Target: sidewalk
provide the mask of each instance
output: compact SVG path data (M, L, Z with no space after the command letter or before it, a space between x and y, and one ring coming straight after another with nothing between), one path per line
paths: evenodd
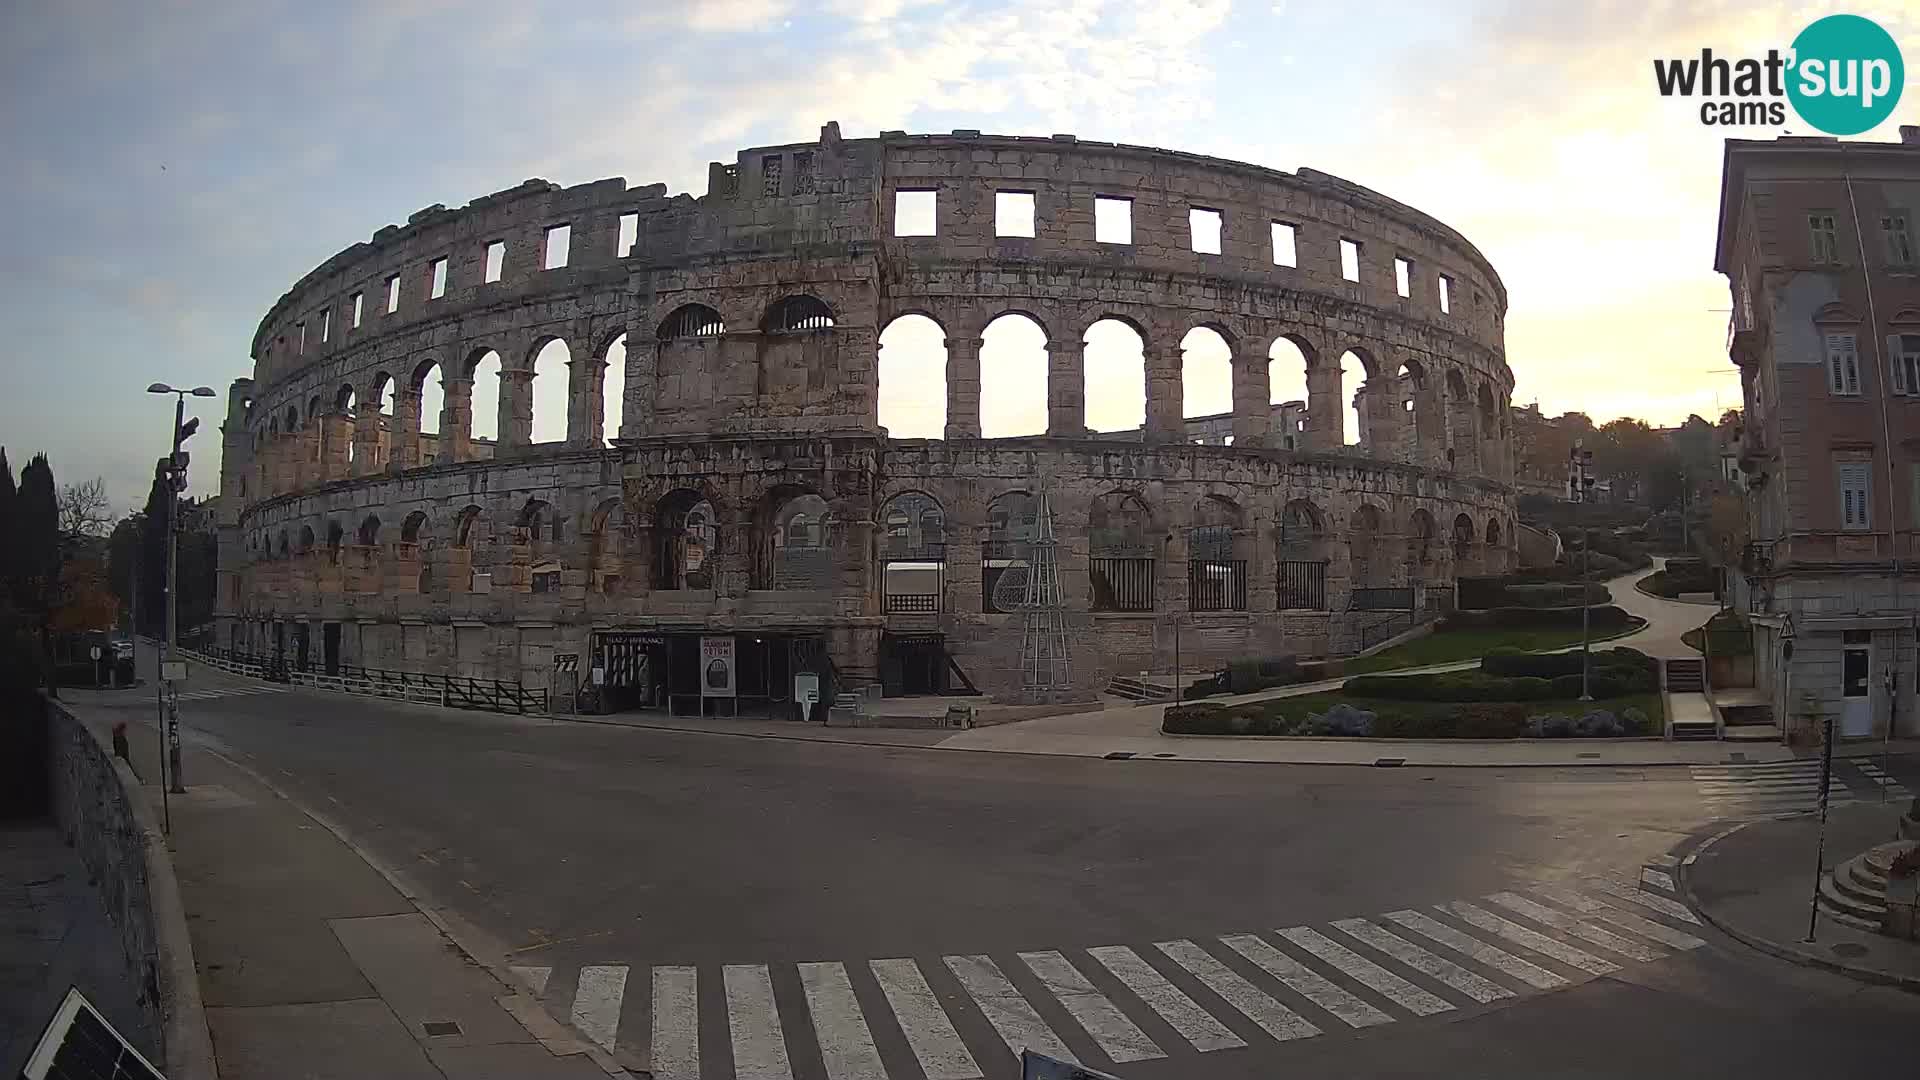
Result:
M544 1014L533 997L506 985L457 946L434 920L331 831L250 773L217 755L197 749L189 737L183 765L188 793L170 797L171 847L198 964L206 1015L222 1080L390 1078L394 1080L599 1080L623 1073ZM155 783L161 743L148 718L106 706L94 695L72 693L65 703L90 726L105 731L115 719L128 719L132 756L158 812L162 795Z
M1710 924L1752 947L1800 964L1829 968L1871 981L1920 989L1920 943L1897 940L1821 917L1816 924L1814 943L1806 943L1819 824L1815 815L1746 823L1707 841L1683 862L1678 876L1686 899ZM1840 806L1830 810L1823 861L1828 870L1875 845L1895 839L1895 822L1907 801Z

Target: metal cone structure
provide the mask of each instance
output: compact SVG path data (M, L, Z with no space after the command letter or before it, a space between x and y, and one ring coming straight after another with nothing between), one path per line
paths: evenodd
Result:
M1043 489L1038 496L1034 532L1030 547L1026 591L1020 605L1023 615L1022 686L1025 691L1066 691L1071 689L1070 662L1067 640L1065 611L1058 573L1057 546L1048 494Z

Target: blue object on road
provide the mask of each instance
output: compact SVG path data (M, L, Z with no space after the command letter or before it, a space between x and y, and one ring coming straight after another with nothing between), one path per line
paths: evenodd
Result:
M1042 1055L1026 1049L1021 1056L1021 1080L1121 1080L1116 1076Z

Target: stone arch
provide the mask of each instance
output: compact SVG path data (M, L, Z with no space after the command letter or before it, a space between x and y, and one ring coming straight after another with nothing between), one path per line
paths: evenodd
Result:
M409 387L413 396L413 407L417 412L416 431L421 435L437 436L441 433L445 399L444 385L446 376L442 364L437 358L429 356L415 365L409 377Z
M329 564L337 565L339 561L340 551L344 538L344 529L337 520L329 520L327 524L327 548Z
M1204 323L1190 328L1180 340L1182 413L1184 417L1212 416L1232 413L1232 384L1233 340L1215 323Z
M1410 567L1423 567L1432 562L1432 549L1437 533L1437 527L1433 516L1425 507L1414 509L1409 521L1407 558Z
M628 376L627 370L628 360L626 331L615 332L594 354L603 364L597 376L600 381L600 406L602 445L610 444L612 439L617 437L624 423L625 390Z
M979 412L982 438L1013 437L1042 434L1047 430L1047 404L1048 343L1053 339L1045 324L1027 310L1006 310L994 316L983 327L979 336Z
M825 498L811 488L785 484L772 487L757 505L754 524L755 546L754 588L788 590L824 590L834 585L834 554L844 540L838 517Z
M1038 501L1029 491L1018 489L997 494L986 506L986 530L981 549L982 567L982 612L1001 613L1014 611L1024 596L1030 568L1030 545L1036 532L1038 519Z
M1139 322L1124 315L1109 313L1090 323L1082 334L1082 421L1090 433L1132 433L1144 430L1146 411L1146 360L1147 336Z
M713 337L726 333L725 323L718 311L703 304L687 303L676 308L660 321L655 336L662 342L692 338Z
M566 441L571 400L570 376L573 353L566 340L559 335L542 335L526 355L526 370L531 374L526 383L528 439L529 444L552 444Z
M1465 378L1458 367L1449 367L1445 377L1446 457L1449 468L1456 472L1471 472L1478 468L1479 450L1475 410Z
M1306 425L1310 394L1310 374L1316 367L1318 355L1312 342L1301 334L1284 333L1275 337L1267 349L1268 365L1269 403L1272 408L1274 428L1270 437L1272 446L1290 450L1307 449Z
M562 583L561 542L563 538L562 517L553 505L536 497L528 499L516 517L513 538L515 549L512 553L512 584L533 593L557 593Z
M1489 517L1484 534L1486 546L1490 549L1496 549L1501 546L1502 538L1502 526L1499 517Z
M302 525L298 537L298 547L296 553L300 555L306 555L311 553L316 541L314 530L310 524Z
M361 547L373 547L378 546L382 524L378 515L369 513L362 521L356 534L357 542Z
M918 309L899 313L889 320L878 335L878 365L877 422L896 438L944 438L947 409L947 371L949 360L946 329L937 317Z
M786 295L767 307L761 321L762 333L797 333L832 329L837 324L833 311L824 301L810 294L801 293Z
M485 445L497 443L501 438L500 415L504 384L505 358L499 350L490 346L474 349L463 366L464 378L469 381L467 415L468 435L471 443Z
M675 488L662 496L655 504L653 515L656 544L653 588L661 590L707 590L715 587L721 538L719 516L714 501L705 493L695 488Z
M884 611L891 613L936 613L944 609L947 531L945 510L936 497L924 491L911 490L894 494L882 504L878 518L880 529L879 556Z
M470 550L480 537L476 536L476 525L483 520L483 510L479 505L469 504L460 511L455 520L454 546Z
M1283 610L1329 610L1327 574L1332 560L1332 541L1324 512L1310 500L1297 498L1288 501L1282 508L1276 532L1277 575L1276 580L1278 606Z
M275 553L278 558L284 559L290 556L288 531L284 528L279 531L277 539L277 548Z
M603 499L594 509L589 518L589 586L591 591L607 594L618 593L626 577L626 542L628 533L624 501L617 497Z
M420 544L424 542L429 520L428 516L424 511L416 510L407 515L403 520L400 541L407 544Z
M533 496L524 503L516 518L515 527L526 530L526 543L558 545L563 539L562 517L548 501Z
M1238 503L1229 496L1214 493L1203 496L1195 503L1186 536L1187 556L1188 606L1195 611L1245 611L1248 605L1245 515Z

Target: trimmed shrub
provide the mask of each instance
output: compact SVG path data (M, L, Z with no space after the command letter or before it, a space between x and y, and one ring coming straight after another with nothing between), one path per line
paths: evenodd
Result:
M1163 715L1162 730L1174 734L1217 734L1224 730L1227 717L1226 707L1213 703L1168 706Z
M1581 607L1541 608L1503 607L1479 611L1457 611L1445 617L1439 626L1442 630L1466 628L1532 629L1543 628L1578 628L1581 624ZM1603 633L1626 629L1632 625L1632 616L1619 607L1609 604L1588 609L1591 629Z
M1489 675L1474 671L1403 675L1361 675L1348 680L1344 686L1345 692L1358 697L1394 700L1413 700L1463 702L1491 702L1545 700L1551 696L1551 683L1546 679L1527 677L1513 678Z

